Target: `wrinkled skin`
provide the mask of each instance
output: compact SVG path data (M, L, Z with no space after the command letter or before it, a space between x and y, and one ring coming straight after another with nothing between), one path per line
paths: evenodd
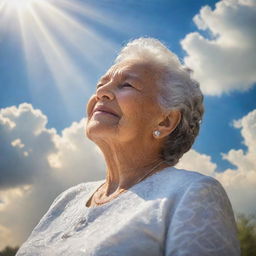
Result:
M103 77L98 81L96 92L88 101L87 110L88 120L87 118L86 132L87 136L98 145L105 157L107 169L106 172L106 182L93 196L102 201L110 200L118 194L120 190L129 188L141 177L150 172L152 168L161 162L160 150L167 135L173 131L180 121L180 112L176 110L170 111L164 111L160 106L158 100L160 89L157 83L161 72L158 68L145 60L137 59L132 59L121 62L111 67ZM160 170L167 166L164 162L158 166L155 171ZM152 133L157 129L162 133L157 137ZM94 111L98 107L105 108L104 111Z

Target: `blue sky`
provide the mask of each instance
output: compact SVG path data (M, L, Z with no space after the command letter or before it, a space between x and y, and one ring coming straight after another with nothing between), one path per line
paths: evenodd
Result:
M82 75L89 82L77 90L74 84L69 83L69 101L68 106L56 87L51 71L45 62L39 47L34 44L35 52L34 57L40 68L36 78L32 78L28 72L19 28L13 24L9 25L10 29L3 29L1 36L0 65L0 84L1 88L0 103L2 108L26 102L31 103L34 107L42 110L48 117L48 127L54 127L59 131L68 126L74 121L80 120L84 115L84 106L90 95L94 90L95 83L100 75L104 73L112 62L117 52L124 43L133 38L144 36L156 37L164 42L182 59L186 54L179 42L189 33L198 30L192 19L205 4L214 8L216 1L193 1L189 0L177 1L150 1L123 1L121 5L119 1L86 1L86 6L94 10L111 21L109 25L68 8L64 9L83 26L88 26L92 31L113 42L117 46L107 53L101 52L100 58L96 59L99 63L103 62L100 68L96 68L88 61L80 57L78 51L63 38L59 43L68 53L74 64L80 68ZM240 133L230 125L231 120L240 118L255 107L256 89L245 92L234 92L218 97L206 96L205 100L206 112L201 134L193 148L200 152L209 154L218 165L220 171L230 166L228 162L221 159L220 152L226 152L231 148L242 148ZM67 31L63 36L56 30L54 37L68 37L72 31ZM207 36L212 36L206 31L199 31ZM117 23L115 28L111 27L111 22ZM102 51L100 43L98 51ZM59 73L63 72L60 67ZM85 1L80 1L81 5Z
M76 134L82 134L86 102L94 91L97 80L109 68L121 47L130 40L142 36L155 37L162 41L188 66L194 70L195 78L200 82L205 98L205 114L200 133L193 147L194 151L185 158L181 166L204 172L219 179L224 184L236 209L248 209L255 192L249 189L246 195L248 200L237 199L237 195L247 186L252 188L256 182L256 176L252 171L256 158L253 144L256 138L256 85L256 54L256 36L254 30L256 7L256 0L227 0L223 1L203 0L123 0L76 1L60 0L18 0L0 0L0 110L0 129L0 158L2 162L0 166L0 215L4 220L0 225L0 229L6 233L13 232L9 219L15 211L24 211L11 205L20 195L25 205L34 206L38 204L35 199L41 190L43 181L52 185L48 195L44 195L45 205L39 206L32 221L24 223L20 222L15 224L19 231L12 239L3 238L6 244L21 243L58 193L73 184L77 183L82 179L92 180L103 177L103 172L90 174L92 166L103 170L103 162L96 157L94 147ZM68 142L83 153L76 154L67 146ZM246 177L243 185L236 186L241 177ZM75 178L71 170L80 166ZM55 170L61 170L66 176L61 178ZM221 154L226 153L226 161ZM233 185L228 184L231 179ZM220 171L223 175L217 176ZM95 159L96 164L91 162Z

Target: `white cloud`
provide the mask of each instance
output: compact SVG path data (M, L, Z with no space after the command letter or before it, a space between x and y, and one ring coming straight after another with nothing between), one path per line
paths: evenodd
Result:
M207 155L203 154L201 154L192 149L185 153L180 161L176 166L176 167L180 169L184 169L192 171L196 171L206 175L210 176L214 175L214 171L216 170L217 165L211 161L211 157Z
M33 228L48 208L50 204L56 196L70 186L83 182L100 179L104 177L104 167L103 160L97 149L84 135L84 119L63 130L60 136L55 130L46 128L47 118L40 110L36 110L29 104L25 103L15 107L16 106L5 108L0 110L0 139L1 143L0 152L0 222L1 239L0 250L8 244L15 245L21 244L27 237Z
M95 180L103 178L104 174L104 163L94 143L87 139L85 139L84 130L85 119L83 119L79 122L74 122L70 127L63 129L61 136L55 136L54 141L57 148L57 152L49 155L48 159L52 168L53 168L56 174L61 176L64 175L67 182L67 185L71 183L76 184L80 183L83 181Z
M17 245L23 242L49 206L58 193L75 184L92 180L97 180L104 177L104 165L103 160L94 144L84 138L84 119L63 130L59 136L54 129L46 129L47 117L40 111L35 109L29 104L22 104L18 107L5 108L0 111L0 140L4 142L1 146L1 155L7 160L1 161L0 170L0 220L1 241L0 248L8 244ZM241 134L244 140L244 145L248 147L246 151L232 149L222 156L237 168L225 170L222 174L216 172L217 166L208 155L201 154L192 149L184 155L177 167L201 172L216 178L222 183L228 193L235 211L248 213L256 211L256 206L254 202L256 197L256 152L255 148L256 140L256 109L239 120L233 122L234 127L241 130ZM28 157L23 156L24 151L29 153Z
M234 209L237 213L241 212L246 213L256 213L256 207L255 201L256 195L256 109L255 109L242 118L233 122L233 127L241 129L241 134L244 140L244 143L247 148L246 152L241 149L237 150L231 149L228 153L224 154L222 152L222 158L228 161L237 168L231 169L227 169L223 172L220 173L216 172L216 165L211 160L210 156L198 153L192 149L184 155L177 166L177 168L183 168L189 170L201 172L206 175L210 175L219 180L226 190L228 194Z
M223 154L222 157L227 160L235 166L236 166L236 170L228 169L223 173L216 174L216 178L220 180L225 187L229 194L232 201L234 207L237 211L244 212L256 212L256 206L255 202L256 194L256 109L255 109L239 120L234 121L234 128L241 128L241 134L244 140L244 143L248 150L245 153L242 149L237 150L231 149L227 154Z
M199 29L204 30L209 33L209 39L197 32L189 33L181 42L183 49L188 53L184 59L184 63L194 71L194 77L200 82L203 93L209 95L219 95L236 90L244 91L252 87L256 81L256 32L255 28L256 20L256 4L255 0L222 0L216 4L216 8L212 10L208 5L201 8L200 13L195 16L193 20Z
M13 141L12 140L11 144L13 147L17 147L22 148L24 147L24 145L21 141L20 139L17 139Z
M0 110L0 139L1 143L0 154L1 161L0 162L0 189L6 189L33 183L40 175L49 175L49 165L45 158L48 154L53 153L57 150L56 146L54 145L53 138L57 135L55 129L44 129L47 122L47 117L39 110L35 110L30 104L24 103L18 107L10 107Z

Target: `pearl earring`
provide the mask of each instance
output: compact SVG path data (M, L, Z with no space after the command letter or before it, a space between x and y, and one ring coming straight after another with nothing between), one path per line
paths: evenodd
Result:
M159 134L161 134L159 130L156 130L152 133L157 137L161 135Z

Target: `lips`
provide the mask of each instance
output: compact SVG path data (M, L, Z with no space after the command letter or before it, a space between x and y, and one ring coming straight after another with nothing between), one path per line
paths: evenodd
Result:
M105 106L98 106L93 110L93 114L96 112L101 112L105 113L110 114L116 117L119 117L119 115L114 111L110 108Z

